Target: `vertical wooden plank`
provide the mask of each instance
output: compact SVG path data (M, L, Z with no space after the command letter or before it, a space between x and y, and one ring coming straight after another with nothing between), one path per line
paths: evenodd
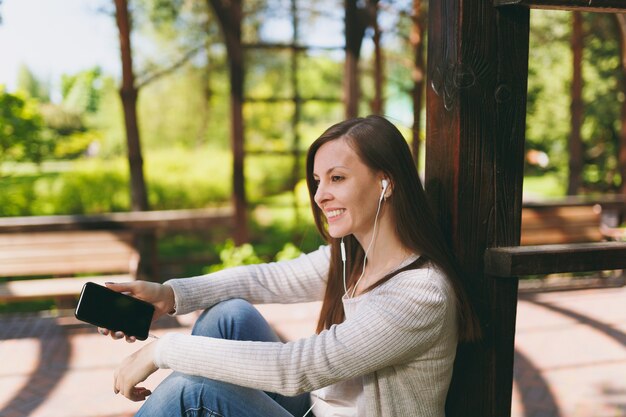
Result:
M479 315L484 333L482 343L459 347L446 408L448 417L475 415L483 417L505 417L510 415L512 383L517 280L495 280L484 273L483 254L487 247L518 245L520 228L528 49L528 9L514 7L496 10L489 0L442 0L430 4L428 62L426 188L444 230L449 237L465 272L466 287Z
M358 108L360 97L359 74L358 66L362 42L365 31L365 25L363 21L363 10L359 8L357 0L345 0L345 53L344 76L344 91L345 113L346 118L353 118L358 116Z
M244 84L244 54L242 42L242 26L243 11L242 0L235 0L228 2L224 2L217 0L207 0L208 4L214 11L218 18L224 38L227 50L229 70L230 88L231 142L233 153L233 201L235 209L235 222L234 241L238 246L248 241L247 212L247 205L245 187L244 162L245 153L244 148L244 122L243 118Z

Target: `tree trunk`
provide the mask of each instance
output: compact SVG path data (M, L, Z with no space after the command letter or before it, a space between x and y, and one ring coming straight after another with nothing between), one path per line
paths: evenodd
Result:
M230 85L231 131L231 140L233 152L233 197L235 209L235 230L234 239L237 246L248 241L247 210L244 177L244 151L243 98L244 79L243 48L241 40L242 0L232 0L228 2L223 2L219 0L207 0L216 14L221 27L227 49L229 69Z
M571 89L571 129L569 141L569 177L567 195L575 195L579 192L582 185L583 153L584 153L581 135L581 129L583 117L583 109L582 88L583 84L582 75L583 34L582 17L581 13L575 11L572 15L572 27L571 46L573 59L572 62L573 67Z
M383 115L384 111L384 96L383 92L384 78L384 70L383 65L384 61L381 43L382 32L378 23L378 0L369 0L368 3L369 17L370 23L374 30L373 40L374 48L374 97L372 101L371 110L373 114Z
M619 167L621 178L620 194L626 195L626 99L623 99L621 105L621 124L619 150ZM615 14L619 29L620 37L619 35L622 75L621 88L625 98L626 96L626 15L618 13L619 14Z
M137 105L138 91L135 85L135 79L132 64L131 31L127 0L115 0L116 14L116 20L119 32L122 67L122 84L120 92L123 107L127 140L131 187L131 204L132 210L148 210L147 194L143 172L143 162L137 118Z
M412 148L413 156L416 166L419 167L420 149L421 139L420 135L421 131L421 116L424 87L424 76L425 72L424 63L424 46L423 42L424 36L424 28L422 16L422 9L421 0L413 0L413 9L412 18L413 24L411 29L410 40L414 56L414 65L412 73L413 87L412 95L413 111L413 120L412 133L413 137Z
M138 90L135 84L135 79L132 62L131 31L131 24L127 0L115 0L116 20L119 32L122 67L122 84L120 92L123 107L126 133L130 174L131 196L131 207L133 211L145 211L149 210L146 188L143 171L143 162L137 116L137 106ZM153 233L141 233L136 236L135 243L137 249L140 254L140 260L137 273L140 279L158 280L156 238Z
M364 22L364 11L357 6L357 0L345 0L345 55L344 78L344 91L345 113L346 118L352 118L358 116L358 111L360 95L358 62L360 57L360 52L366 26Z

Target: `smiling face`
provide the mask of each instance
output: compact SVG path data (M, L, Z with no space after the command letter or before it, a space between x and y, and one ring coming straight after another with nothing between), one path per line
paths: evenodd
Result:
M326 216L328 224L328 232L332 237L337 238L352 234L363 244L372 231L381 190L382 173L376 173L363 163L355 151L350 147L345 139L341 138L326 143L320 147L315 155L313 171L313 176L317 184L317 189L315 193L315 202Z

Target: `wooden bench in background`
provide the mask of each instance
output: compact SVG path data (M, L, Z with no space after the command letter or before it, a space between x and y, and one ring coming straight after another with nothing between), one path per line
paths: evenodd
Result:
M153 271L158 274L157 248L150 248L149 254L143 259L137 248L137 238L151 233L155 238L174 231L202 231L217 225L230 227L232 223L232 209L227 207L222 209L203 209L113 213L97 215L67 215L0 218L0 302L11 302L41 299L55 299L58 305L69 307L87 281L97 282L133 280L137 278L138 267L142 261L155 265Z
M578 243L583 242L598 242L605 239L601 231L601 216L602 208L598 204L592 206L526 207L522 208L521 238L520 245L532 245Z
M67 301L79 294L84 283L90 281L102 284L107 281L126 281L135 279L140 255L135 250L132 231L79 231L18 233L0 234L0 277L11 279L0 283L0 302L54 298L58 304L67 305ZM25 279L26 277L52 276L52 278Z
M574 257L581 256L588 247L605 249L615 247L610 241L618 240L615 236L624 213L624 195L608 195L593 199L586 197L570 197L546 201L524 202L522 213L520 245L519 249L509 251L514 262L530 263L525 275L532 275L533 270L540 271L544 269L531 267L531 263L551 262L551 258L572 260L562 255L572 251ZM597 265L593 265L593 259L586 259L587 270L591 275L580 275L584 270L574 271L571 266L562 265L555 267L555 271L546 275L540 273L539 277L551 279L528 280L520 281L520 290L529 291L538 291L579 288L588 288L624 285L624 276L619 268L603 268L604 260L598 257ZM565 273L577 272L575 280ZM583 252L579 253L579 248L583 248Z
M612 239L608 231L619 225L624 211L625 201L622 195L608 195L596 198L570 196L565 198L542 201L525 201L522 210L521 235L520 245L524 246L529 245L562 244L592 242L599 242Z

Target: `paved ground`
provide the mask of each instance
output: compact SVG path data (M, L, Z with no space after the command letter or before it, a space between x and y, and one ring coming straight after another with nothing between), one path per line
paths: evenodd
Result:
M583 290L520 295L518 310L514 387L512 417L626 417L626 287L614 289ZM139 346L102 337L92 328L81 324L70 317L36 316L0 316L0 417L130 417L139 405L112 394L112 370L121 359ZM303 310L288 313L275 305L265 309L268 316L281 318L284 322L278 331L305 335L313 330L311 324L302 322L313 305ZM171 330L189 333L193 315L179 320L169 319L160 323L155 335ZM168 372L160 371L148 379L147 386L155 386Z

